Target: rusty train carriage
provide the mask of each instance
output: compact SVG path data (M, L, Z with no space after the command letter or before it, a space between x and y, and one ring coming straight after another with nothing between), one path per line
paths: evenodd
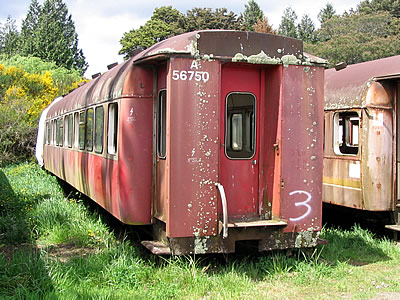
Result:
M325 138L323 183L324 191L324 202L369 211L382 211L393 212L393 222L398 224L399 204L400 165L399 116L399 104L400 56L391 57L349 66L342 70L329 69L325 73ZM398 231L400 226L391 224L388 228Z
M143 241L144 245L154 253L173 254L234 252L237 241L254 241L260 251L298 247L312 247L316 245L321 223L322 189L323 97L324 61L304 55L301 41L274 35L229 31L199 31L185 34L165 40L144 51L53 103L42 115L41 124L45 124L45 129L39 129L38 160L43 159L44 167L93 199L125 224L153 224L155 241Z

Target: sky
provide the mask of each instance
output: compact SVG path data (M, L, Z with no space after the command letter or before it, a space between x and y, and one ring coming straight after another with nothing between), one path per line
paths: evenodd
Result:
M123 57L117 54L122 47L119 42L125 32L138 28L151 18L154 8L171 5L183 13L195 7L208 8L225 8L229 11L233 11L238 15L243 12L249 0L200 0L196 2L185 0L84 0L64 0L75 24L79 40L78 47L82 49L89 67L85 74L89 79L92 74L106 71L109 64L123 61ZM296 12L299 21L304 14L309 15L317 27L319 27L317 16L319 12L329 1L339 15L352 8L356 9L357 5L362 0L328 0L324 1L308 0L282 0L276 1L256 0L264 14L275 29L279 26L284 9L290 7ZM0 0L0 23L4 24L9 14L16 22L19 30L23 20L26 16L31 0ZM41 5L43 0L38 0Z

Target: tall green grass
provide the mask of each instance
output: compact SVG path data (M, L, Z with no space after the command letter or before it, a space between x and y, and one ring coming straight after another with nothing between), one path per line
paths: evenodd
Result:
M391 241L374 237L372 233L357 226L350 230L324 229L321 236L330 243L310 251L276 252L252 256L226 255L191 256L158 258L146 252L125 235L116 236L111 228L102 219L102 214L88 208L86 200L74 192L66 198L56 179L35 165L27 163L0 169L0 298L9 299L190 299L297 298L315 299L332 298L367 298L382 292L400 293L400 249Z

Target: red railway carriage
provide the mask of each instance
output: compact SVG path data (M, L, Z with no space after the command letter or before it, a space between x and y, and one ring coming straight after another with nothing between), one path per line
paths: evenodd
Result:
M162 41L53 103L42 116L43 129L39 129L38 160L42 157L45 168L90 197L124 223L137 225L152 224L154 229L154 241L142 241L153 253L174 254L234 252L237 241L254 241L260 251L266 250L316 246L321 223L322 187L323 93L324 74L323 61L304 55L301 41L280 36L246 32L209 30L188 33Z

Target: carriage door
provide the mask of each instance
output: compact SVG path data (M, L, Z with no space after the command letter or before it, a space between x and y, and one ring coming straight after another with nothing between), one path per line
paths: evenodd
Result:
M397 139L396 143L397 147L396 155L397 171L396 169L397 179L397 199L399 202L400 196L400 80L397 84L396 97L396 110L397 114L396 119L396 135Z
M256 69L248 69L241 67L232 67L226 66L222 68L221 109L221 118L224 123L221 129L221 137L225 137L221 148L220 175L220 180L225 190L227 200L228 216L230 220L249 219L258 217L258 172L259 168L258 163L258 131L257 127L259 116L260 94L260 70Z

